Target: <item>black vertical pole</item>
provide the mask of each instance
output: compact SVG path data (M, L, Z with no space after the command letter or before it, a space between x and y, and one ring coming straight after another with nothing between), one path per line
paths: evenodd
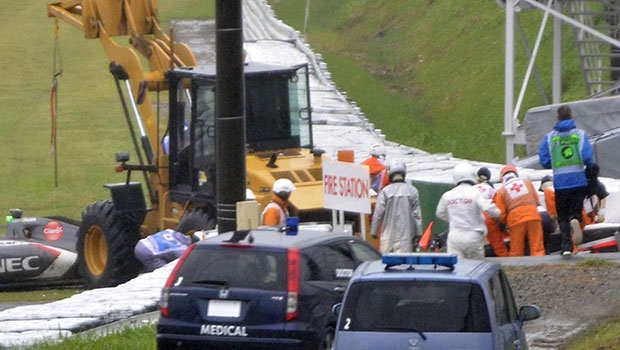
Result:
M245 137L244 92L242 19L242 0L216 0L216 109L217 195L217 212L218 232L222 233L236 229L236 202L245 200L246 178Z

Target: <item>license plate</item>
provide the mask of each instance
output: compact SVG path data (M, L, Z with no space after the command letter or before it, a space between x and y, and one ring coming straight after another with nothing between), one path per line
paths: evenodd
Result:
M241 301L219 300L209 300L207 315L215 317L239 317L241 309Z

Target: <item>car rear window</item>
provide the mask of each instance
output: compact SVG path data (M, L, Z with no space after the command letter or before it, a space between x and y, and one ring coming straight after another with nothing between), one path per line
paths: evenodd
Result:
M402 282L383 281L379 282L368 282L352 284L343 307L342 318L339 330L350 331L397 332L490 332L490 325L486 304L482 290L478 285L470 283L433 281L414 281Z
M287 284L287 275L286 252L270 252L244 248L218 248L214 249L194 249L178 272L178 276L182 277L180 286L205 286L236 288L247 288L277 291L285 291Z

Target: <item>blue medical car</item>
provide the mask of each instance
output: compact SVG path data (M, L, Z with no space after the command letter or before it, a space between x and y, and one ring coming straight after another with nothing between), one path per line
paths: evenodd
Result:
M302 227L295 236L268 229L261 229L223 234L192 245L173 270L162 293L161 316L157 326L157 349L332 349L337 318L331 307L340 302L354 269L364 261L382 259L377 250L357 237L324 231L304 231Z
M342 303L333 309L340 312L335 343L335 350L352 349L402 349L415 350L438 349L527 349L522 322L540 317L540 310L534 306L523 306L518 310L507 278L498 263L475 260L462 260L457 262L457 256L443 253L429 254L387 254L379 261L364 263L358 267L351 279Z

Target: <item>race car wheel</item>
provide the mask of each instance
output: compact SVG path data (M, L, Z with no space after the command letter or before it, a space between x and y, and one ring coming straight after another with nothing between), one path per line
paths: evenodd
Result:
M197 208L188 211L184 214L175 228L175 231L180 232L184 234L189 235L197 231L213 229L216 224L215 215L211 212L204 208Z
M140 238L139 230L143 217L135 213L115 214L112 200L97 201L89 206L82 212L82 221L78 230L76 248L78 255L78 271L83 281L88 288L95 288L115 286L136 276L141 268L140 262L135 258L134 251L135 246Z

